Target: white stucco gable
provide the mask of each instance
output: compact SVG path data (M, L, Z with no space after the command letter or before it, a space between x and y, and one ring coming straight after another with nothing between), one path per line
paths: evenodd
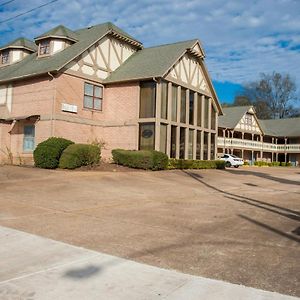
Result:
M234 129L238 131L242 131L254 133L259 134L263 134L263 133L258 122L258 120L256 116L255 111L253 107L252 107L248 109L248 110L239 121Z

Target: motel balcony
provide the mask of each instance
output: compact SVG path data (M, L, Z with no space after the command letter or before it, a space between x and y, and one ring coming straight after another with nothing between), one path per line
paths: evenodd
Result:
M300 153L300 144L275 144L264 142L252 140L240 139L236 138L218 137L217 139L217 143L219 148L240 149L258 151L266 152L289 153Z

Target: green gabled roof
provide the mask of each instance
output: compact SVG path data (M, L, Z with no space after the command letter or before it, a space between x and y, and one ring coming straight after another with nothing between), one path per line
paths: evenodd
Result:
M198 40L194 39L194 40L185 41L172 44L163 45L144 49L138 51L130 57L116 70L103 82L108 83L112 83L116 82L136 80L153 78L154 77L161 77L165 75L165 74L185 51L193 46Z
M1 67L0 72L0 82L9 81L47 73L48 72L56 72L60 70L75 58L82 53L97 41L113 30L115 32L123 36L125 36L124 32L116 26L109 23L105 23L99 25L93 26L75 31L78 38L77 42L71 45L62 51L55 54L54 55L41 58L37 58L37 52L29 55L21 61L11 65ZM125 34L127 38L131 39L129 35Z
M220 116L219 119L219 127L231 129L235 128L238 123L244 115L252 106L237 106L233 107L227 107L223 108L223 116Z
M259 120L259 122L263 129L265 135L267 135L279 137L299 137L300 135L300 118L289 118L285 119L275 119L263 120Z
M0 48L0 50L3 50L9 48L22 48L28 50L32 52L35 52L37 49L37 47L35 43L25 38L21 37L7 44Z
M65 38L75 42L76 40L77 42L78 38L77 34L73 31L62 25L60 25L56 27L39 36L35 38L36 41L50 37L52 37Z

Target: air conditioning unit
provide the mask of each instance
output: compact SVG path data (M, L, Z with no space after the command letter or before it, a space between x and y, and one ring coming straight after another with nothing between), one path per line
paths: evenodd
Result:
M77 110L77 105L68 104L66 103L62 103L62 107L61 110L66 112L77 113L78 109Z

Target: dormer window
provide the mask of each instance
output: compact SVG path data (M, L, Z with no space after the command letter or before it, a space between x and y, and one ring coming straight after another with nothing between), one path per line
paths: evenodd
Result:
M1 57L1 64L8 64L9 62L9 57L10 51L8 50L4 50L3 52L2 50Z
M43 40L45 41L41 41L39 44L39 55L49 55L50 53L50 40Z

